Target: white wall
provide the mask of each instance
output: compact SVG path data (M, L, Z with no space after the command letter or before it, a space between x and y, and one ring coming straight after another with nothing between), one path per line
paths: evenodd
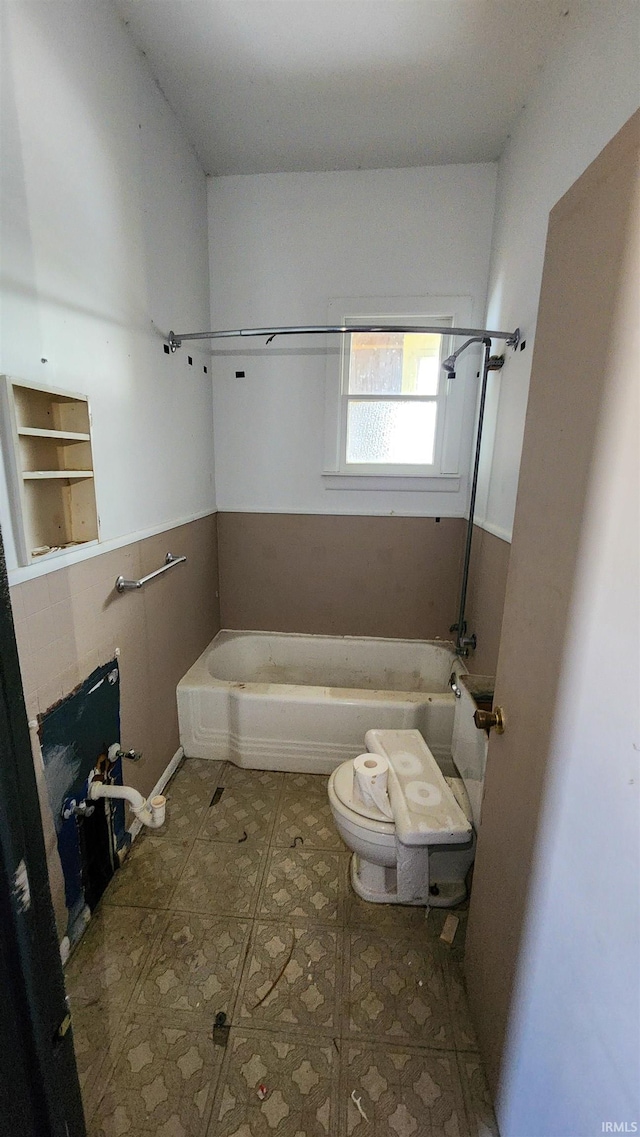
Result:
M470 296L472 323L483 323L495 189L495 166L488 164L417 169L225 177L209 179L209 217L212 326L219 328L327 323L329 299L343 297ZM328 489L322 479L324 453L325 345L309 339L280 339L266 349L262 340L213 358L217 502L221 510L326 513L464 515L467 497L466 478L457 494ZM463 445L470 451L474 412L475 366L467 360L470 390ZM246 379L235 380L235 369L246 371Z
M640 1132L640 985L637 977L640 954L640 615L638 585L640 577L640 484L637 477L640 442L640 389L638 383L640 284L640 185L636 187L635 230L630 235L624 290L614 334L603 427L593 464L585 514L589 518L579 556L580 570L572 616L572 629L559 686L549 783L543 813L525 947L520 963L519 998L509 1036L498 1111L502 1137L591 1137L604 1132L603 1122L628 1126L619 1132Z
M102 536L106 540L165 526L214 509L211 381L202 371L209 358L195 351L191 368L185 352L171 358L163 354L162 337L170 330L209 324L205 178L174 117L110 2L32 2L2 4L2 267L0 372L89 394L93 413L96 484ZM0 517L10 570L16 563L4 478L0 474ZM48 563L59 568L63 558Z
M527 349L509 356L503 371L492 375L487 404L487 424L478 496L478 514L486 528L507 540L511 538L549 211L638 107L640 62L638 49L640 10L637 0L584 0L569 6L564 32L551 52L500 162L489 291L487 326L500 328L520 325Z

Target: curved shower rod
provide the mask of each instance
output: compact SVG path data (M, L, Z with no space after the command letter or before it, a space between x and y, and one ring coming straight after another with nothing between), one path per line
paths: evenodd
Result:
M267 337L267 344L278 335L291 335L342 334L355 332L394 333L433 333L451 336L462 336L483 339L487 338L504 340L509 347L517 348L520 338L520 331L517 327L514 331L499 331L487 329L460 328L448 326L429 325L377 324L358 324L290 326L263 328L255 328L188 333L175 333L171 330L166 340L170 350L174 354L184 341L246 337Z
M465 657L476 647L476 634L468 635L465 613L480 457L488 376L490 370L498 370L503 366L504 358L490 355L492 339L503 340L508 347L517 348L521 338L520 329L505 331L435 325L419 325L366 323L356 324L292 326L227 330L190 333L170 333L166 341L171 353L175 353L184 341L255 337L266 337L268 345L277 335L297 335L345 334L354 332L377 333L433 333L445 336L464 337L466 341L441 363L450 378L454 378L457 359L472 343L481 342L484 348L479 401L474 457L471 480L469 508L458 619L449 630L457 632L455 650L457 655Z

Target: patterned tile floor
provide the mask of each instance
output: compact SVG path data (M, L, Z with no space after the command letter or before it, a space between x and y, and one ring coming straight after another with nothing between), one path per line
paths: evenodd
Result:
M241 771L231 765L187 758L168 788L168 822L161 832L140 835L65 970L72 1007L75 1045L90 1137L424 1137L495 1137L497 1130L468 1013L461 967L466 912L451 950L438 939L446 912L365 904L352 894L348 879L348 855L335 830L327 801L325 777ZM224 1046L212 1041L212 1023L221 1011L231 1026Z

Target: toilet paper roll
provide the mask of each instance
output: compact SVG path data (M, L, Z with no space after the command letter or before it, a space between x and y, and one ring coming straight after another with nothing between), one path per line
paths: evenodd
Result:
M367 807L376 807L386 818L393 819L387 788L389 764L385 757L370 753L364 753L354 759L354 797Z

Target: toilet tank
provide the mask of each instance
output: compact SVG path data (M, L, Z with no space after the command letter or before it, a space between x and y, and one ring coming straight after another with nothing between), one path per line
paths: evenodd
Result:
M494 676L460 675L456 686L461 696L456 698L452 742L452 757L459 774L465 785L471 808L474 827L477 833L479 826L488 744L488 732L476 728L473 718L476 709L491 709L494 687Z

